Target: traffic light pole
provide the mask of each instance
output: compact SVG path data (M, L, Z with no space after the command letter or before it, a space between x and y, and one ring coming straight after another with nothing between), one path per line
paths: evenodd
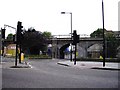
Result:
M21 42L19 46L20 51L19 56L19 63L21 63Z
M4 41L2 39L2 56L4 56Z
M24 26L22 26L22 22L18 21L17 26L16 41L16 55L15 62L15 66L17 66L17 62L18 52L18 44L20 49L19 59L19 63L21 63L21 34L22 30L20 29Z
M74 65L76 65L76 55L77 47L77 43L79 43L79 34L78 36L76 30L74 30L73 33L73 43L71 44L75 45L75 49L74 56L75 54L74 61Z
M75 45L75 56L74 61L74 65L76 65L76 56L77 46L77 42Z
M16 55L15 62L15 66L17 66L17 61L18 49L18 44L16 42Z
M21 63L21 36L22 32L21 34L22 30L23 26L22 27L22 22L18 21L17 28L17 43L19 46L20 51L19 56L19 63Z
M5 29L6 31L5 27L4 29L1 28L2 40L2 56L4 56L4 46L5 34Z

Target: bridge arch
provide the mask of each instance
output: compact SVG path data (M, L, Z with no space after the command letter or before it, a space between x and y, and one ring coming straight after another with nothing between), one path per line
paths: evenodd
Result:
M93 58L99 58L101 54L103 49L103 45L101 44L95 43L97 44L94 44L88 47L87 51L88 53L88 57Z
M94 52L91 52L87 49L91 49L90 48L95 46L93 45L96 45L100 47L102 44L102 42L98 42L94 41L87 42L83 41L83 42L78 43L78 49L77 47L78 51L78 58L82 58L91 57L93 53ZM98 52L96 52L100 54L102 53ZM91 51L93 51L92 49Z
M66 48L70 46L70 43L64 45L60 48L59 53L60 51L60 59L64 59L65 53L64 52Z
M119 58L120 58L120 45L117 49L117 53L116 57Z
M81 58L85 58L87 55L87 50L83 47L78 45L77 48L78 56L76 57Z

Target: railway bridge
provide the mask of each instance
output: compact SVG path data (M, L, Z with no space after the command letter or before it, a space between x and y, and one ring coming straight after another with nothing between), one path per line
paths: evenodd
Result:
M101 38L96 38L84 37L86 38L81 38L79 39L79 43L77 45L77 57L82 58L89 57L93 57L98 58L101 54L102 53L103 39ZM59 38L55 37L57 38L52 38L51 41L51 47L50 47L52 51L52 57L55 58L59 58L63 59L66 58L70 58L70 50L71 48L68 46L70 46L72 41L70 37L68 38ZM74 46L72 46L72 49L73 51L72 52L74 53Z

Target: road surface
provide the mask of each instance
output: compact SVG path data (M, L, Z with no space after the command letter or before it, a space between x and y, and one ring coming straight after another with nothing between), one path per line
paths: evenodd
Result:
M29 60L29 61L32 66L32 68L19 68L15 69L11 68L3 68L2 71L2 87L5 88L118 88L118 71L106 70L81 69L79 68L70 67L59 65L56 63L61 60L41 60L38 59L34 60ZM10 63L6 61L5 63Z

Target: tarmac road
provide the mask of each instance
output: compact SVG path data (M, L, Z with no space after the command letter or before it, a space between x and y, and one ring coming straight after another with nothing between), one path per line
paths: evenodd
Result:
M118 71L106 70L100 70L94 69L96 70L90 69L82 69L71 67L64 66L56 64L61 60L40 60L36 59L38 60L29 60L29 61L32 66L32 68L19 68L15 69L11 68L3 68L2 71L2 79L3 79L2 83L2 87L5 88L118 88ZM7 61L6 63L8 63Z

